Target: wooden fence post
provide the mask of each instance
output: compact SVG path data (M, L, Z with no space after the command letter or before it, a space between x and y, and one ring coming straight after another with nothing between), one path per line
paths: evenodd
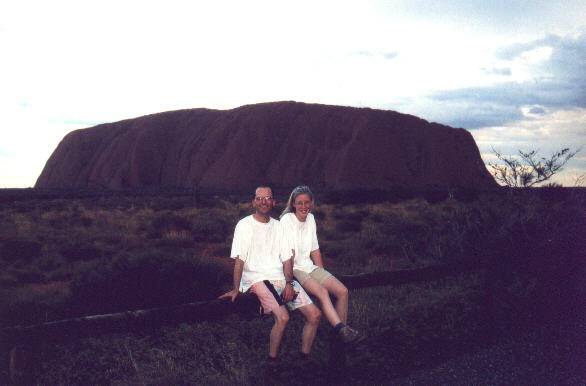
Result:
M30 367L31 366L32 352L28 346L22 345L16 345L10 350L9 359L9 377L12 384L17 385L27 385L31 383L32 379L32 375Z
M346 364L346 345L342 341L336 332L332 332L329 337L329 358L328 364L332 370L339 370L345 368Z

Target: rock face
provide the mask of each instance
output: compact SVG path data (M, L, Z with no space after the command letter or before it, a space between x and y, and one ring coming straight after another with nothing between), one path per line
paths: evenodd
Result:
M119 189L161 187L194 187L221 190L250 190L260 183L268 183L275 187L290 188L301 183L324 189L372 189L448 187L483 188L497 186L481 160L477 146L468 131L428 122L413 116L390 111L290 102L276 102L244 106L230 110L195 109L166 112L74 131L65 136L47 162L36 184L36 188L98 188Z

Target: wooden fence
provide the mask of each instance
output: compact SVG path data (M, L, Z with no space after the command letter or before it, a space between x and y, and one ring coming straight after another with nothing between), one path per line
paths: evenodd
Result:
M234 303L218 299L157 308L100 315L85 316L25 326L15 326L0 330L0 347L9 351L9 375L13 383L21 383L26 379L29 353L44 344L115 332L154 330L164 325L170 325L185 322L194 323L202 321L221 320L233 314L245 319L257 315L258 303L254 297L241 294ZM339 276L339 278L350 290L369 287L405 284L433 280L478 270L478 265L443 265L411 270L388 271L364 274ZM330 345L330 363L337 365L345 365L345 350L338 340L331 340Z

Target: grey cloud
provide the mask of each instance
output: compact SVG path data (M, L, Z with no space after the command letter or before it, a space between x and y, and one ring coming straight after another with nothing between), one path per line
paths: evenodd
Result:
M398 56L398 52L394 51L387 52L383 52L361 51L356 51L351 54L355 56L370 57L374 58L379 57L381 57L385 59L393 59L397 57Z
M531 114L538 115L544 115L546 114L546 110L541 107L534 107L529 110L530 115Z
M356 51L352 53L352 55L357 56L363 56L370 57L374 56L374 53L367 51Z
M563 38L554 35L535 41L503 48L499 54L501 58L514 58L529 50L547 45L552 48L552 53L549 59L535 66L534 70L538 74L533 80L522 83L509 82L487 87L478 87L466 88L436 93L430 96L434 102L439 103L446 109L452 112L452 116L447 118L444 122L468 128L476 128L488 126L501 125L521 117L512 111L520 111L521 106L542 106L546 110L578 108L586 108L586 38L586 32L575 38ZM467 111L461 108L466 105Z
M489 87L485 87L467 88L447 91L434 94L432 98L439 101L462 101L482 103L489 103L499 105L510 105L518 107L526 105L540 105L558 108L586 107L586 82L583 78L580 83L575 83L565 80L541 80L530 82L521 83L509 82Z
M503 104L496 104L488 102L476 101L455 101L449 100L441 101L433 100L431 103L435 106L435 110L426 116L431 120L443 123L455 127L460 127L468 129L476 129L484 127L500 126L505 122L517 121L524 118L522 111L514 106Z
M582 0L566 0L562 1L540 0L527 0L515 1L495 0L491 1L483 0L444 0L440 1L418 0L397 0L384 2L387 12L400 12L405 16L417 19L430 19L435 21L441 18L442 23L469 26L473 26L477 30L508 34L512 36L527 33L532 34L555 30L561 26L570 28L583 26L583 16L586 10L586 2Z
M529 42L515 44L498 49L495 54L498 59L505 60L512 60L518 57L525 52L527 52L537 48L548 46L554 46L559 43L560 37L553 35L548 35L547 37L533 41Z
M394 51L394 52L383 53L382 56L386 59L393 59L397 57L398 56L398 52Z
M90 126L94 126L99 124L103 122L90 120L76 119L64 119L62 120L56 120L53 122L61 123L67 125L71 125Z
M496 68L484 68L483 71L488 74L500 75L505 76L511 76L512 74L512 72L510 68L498 68L494 67Z

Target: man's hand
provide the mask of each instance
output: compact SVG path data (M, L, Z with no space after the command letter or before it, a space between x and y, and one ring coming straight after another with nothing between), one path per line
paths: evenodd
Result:
M233 303L237 297L239 293L238 289L234 289L218 297L218 299L230 299Z
M293 286L289 284L288 283L285 287L285 288L282 293L282 298L285 303L286 303L294 299L295 297L295 292Z

